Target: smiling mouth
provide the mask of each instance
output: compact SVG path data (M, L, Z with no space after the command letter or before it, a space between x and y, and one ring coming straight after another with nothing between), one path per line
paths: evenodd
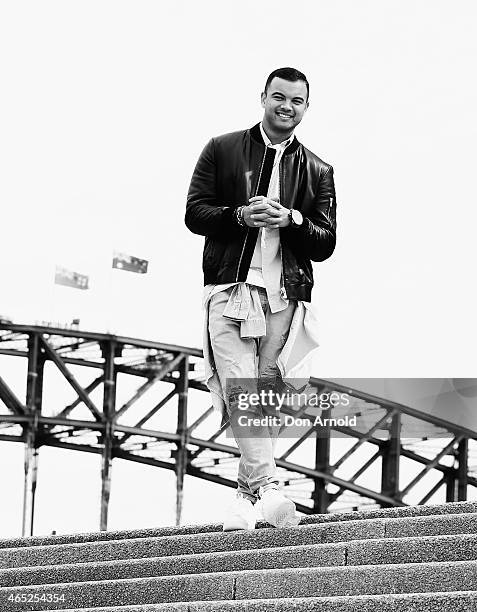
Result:
M277 113L277 115L281 118L287 119L291 119L292 117L292 116L287 114L281 113Z

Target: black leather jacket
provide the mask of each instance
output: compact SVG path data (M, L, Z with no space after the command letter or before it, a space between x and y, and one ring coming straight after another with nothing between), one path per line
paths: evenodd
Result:
M251 129L235 132L212 138L201 153L192 177L188 194L185 221L188 228L194 233L205 236L203 256L204 285L245 282L258 235L258 228L240 227L233 211L238 207L248 203L249 198L256 195L265 157L266 148L258 124ZM300 227L288 226L279 230L282 249L282 271L284 285L288 299L311 301L311 292L313 285L313 273L310 261L324 261L334 252L336 238L336 202L332 167L303 146L295 137L292 142L285 150L280 163L280 201L283 206L299 210L305 219Z

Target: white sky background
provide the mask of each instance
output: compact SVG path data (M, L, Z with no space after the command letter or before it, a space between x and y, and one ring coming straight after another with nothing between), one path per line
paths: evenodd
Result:
M316 282L313 299L319 308L321 347L315 374L321 377L475 377L475 312L476 208L475 190L476 92L474 75L476 10L473 2L410 1L269 2L191 2L47 1L37 2L3 2L0 7L0 80L2 84L0 142L0 312L19 322L81 318L81 327L194 346L201 344L202 238L189 233L183 222L186 191L197 156L210 136L251 126L261 119L260 95L267 74L277 67L291 64L306 73L310 82L310 108L296 134L301 142L335 167L338 213L338 245L330 261L315 266ZM39 487L38 531L96 529L98 521L97 487L98 458L45 449ZM173 475L115 461L110 527L172 523L174 498ZM0 446L0 466L10 461L13 469L0 471L1 492L9 491L0 528L6 534L19 532L18 503L22 448L3 442ZM55 263L91 275L88 293L53 285ZM110 270L113 249L150 260L146 276ZM189 499L210 485L188 478ZM10 365L0 362L1 374L8 380ZM135 519L127 505L138 499ZM79 474L68 483L67 466ZM159 499L156 482L165 482Z

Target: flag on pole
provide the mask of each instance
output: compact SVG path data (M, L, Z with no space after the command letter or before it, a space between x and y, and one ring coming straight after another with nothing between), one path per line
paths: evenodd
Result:
M78 289L85 290L89 289L89 276L75 272L59 266L56 266L55 279L55 284L67 286Z
M124 253L117 252L115 251L113 255L113 260L112 267L126 271L128 271L143 274L147 273L148 265L148 261L143 259L138 258Z

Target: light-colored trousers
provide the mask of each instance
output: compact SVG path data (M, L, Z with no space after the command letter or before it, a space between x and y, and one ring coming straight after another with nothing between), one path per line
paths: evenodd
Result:
M276 389L281 380L280 373L276 361L287 339L296 304L292 299L285 310L271 314L265 289L258 288L260 299L266 322L266 335L260 338L242 338L240 334L240 321L230 319L222 316L233 287L212 295L209 304L209 334L213 355L233 433L241 454L238 471L238 493L255 503L259 496L259 490L263 491L269 488L277 488L279 483L274 455L279 426L257 425L252 428L250 437L244 437L244 429L237 426L237 419L232 418L232 412L239 409L234 399L242 388L234 389L233 380L240 379L250 381L254 388L246 391L258 392L262 389ZM261 405L251 409L257 417L264 417Z

